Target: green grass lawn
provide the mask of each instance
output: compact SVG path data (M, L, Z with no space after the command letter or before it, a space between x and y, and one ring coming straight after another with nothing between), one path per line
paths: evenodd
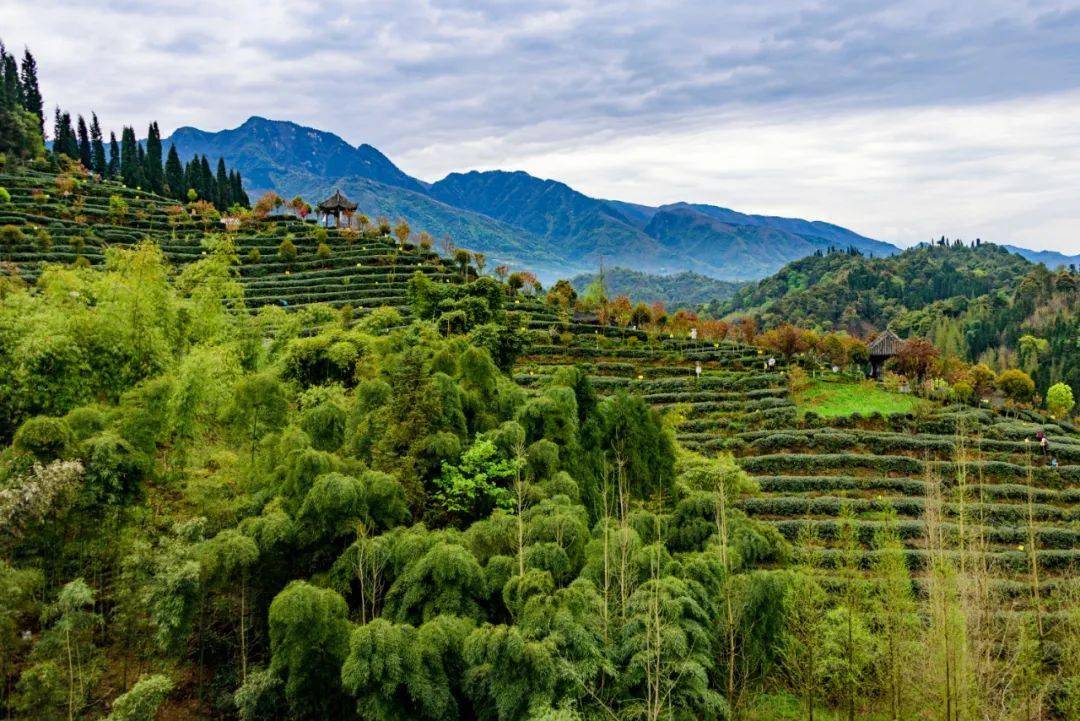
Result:
M888 392L872 381L857 382L853 381L812 380L806 389L796 394L795 400L800 416L808 412L813 412L823 417L833 417L846 416L855 413L866 415L876 412L884 414L913 412L924 401L912 395Z

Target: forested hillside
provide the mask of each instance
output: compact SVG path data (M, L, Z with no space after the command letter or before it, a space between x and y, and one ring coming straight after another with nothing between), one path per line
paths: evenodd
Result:
M943 352L966 360L984 362L999 370L1018 364L1036 377L1041 389L1064 379L1080 394L1080 349L1075 342L1080 335L1080 276L1074 267L1051 271L993 244L941 243L915 247L890 258L868 258L856 253L838 252L815 255L790 264L773 276L739 291L731 300L708 304L708 311L715 314L750 313L768 328L787 322L809 328L842 329L861 336L889 327L903 336L929 337Z
M612 296L624 295L639 301L650 303L660 302L671 308L694 308L714 300L724 300L732 297L743 284L737 282L716 280L699 274L688 272L666 275L655 275L625 268L612 268L604 270L603 281L607 291ZM571 279L571 283L578 293L584 294L587 288L598 279L598 274L582 274Z
M125 143L116 175L83 161L79 138L46 151L38 125L30 121L0 159L0 719L166 721L177 719L414 721L761 721L781 719L1068 721L1080 717L1080 437L1068 388L1043 400L1022 372L962 367L946 381L926 344L904 348L883 384L861 380L867 347L844 333L805 334L787 325L762 334L748 315L729 325L593 292L580 300L566 281L546 291L531 273L488 268L486 255L448 244L444 258L404 222L323 228L300 196L287 203L273 194L217 207L230 182L166 174L167 161ZM14 80L20 100L1 107L30 119L25 62ZM160 172L161 194L131 179ZM979 297L1007 287L995 277Z

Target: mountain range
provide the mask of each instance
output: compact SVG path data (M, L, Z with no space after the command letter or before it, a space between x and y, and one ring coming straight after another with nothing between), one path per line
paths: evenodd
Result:
M438 238L448 234L456 245L487 254L491 266L502 264L533 270L544 282L595 271L602 263L654 274L669 274L689 271L722 280L743 281L767 277L789 262L831 247L855 247L866 256L889 256L900 250L895 246L826 222L746 214L713 205L684 203L650 206L590 197L558 181L538 178L521 171L476 171L452 173L432 184L408 175L377 149L367 144L353 146L335 134L281 121L252 117L236 128L212 132L181 126L165 142L174 144L184 161L195 154L220 157L241 172L250 196L272 190L287 198L298 195L313 203L339 189L359 205L360 211L372 218L407 219L415 231L425 230ZM1037 260L1050 263L1074 262L1078 259L1045 257Z

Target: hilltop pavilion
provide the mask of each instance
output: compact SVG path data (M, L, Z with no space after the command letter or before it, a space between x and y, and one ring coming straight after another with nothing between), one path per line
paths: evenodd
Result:
M345 213L347 217L357 209L357 204L351 201L337 188L332 196L318 203L317 208L318 212L322 214L327 224L330 216L335 217L335 226L340 227L340 214Z
M876 379L880 378L885 362L896 354L904 340L887 328L883 332L877 335L867 348L871 366L871 377Z

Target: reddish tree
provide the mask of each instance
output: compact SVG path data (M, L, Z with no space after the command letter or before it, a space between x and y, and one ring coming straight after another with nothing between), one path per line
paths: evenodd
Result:
M908 378L920 382L930 373L940 354L937 348L928 340L921 338L912 338L901 344L891 362L896 369Z

